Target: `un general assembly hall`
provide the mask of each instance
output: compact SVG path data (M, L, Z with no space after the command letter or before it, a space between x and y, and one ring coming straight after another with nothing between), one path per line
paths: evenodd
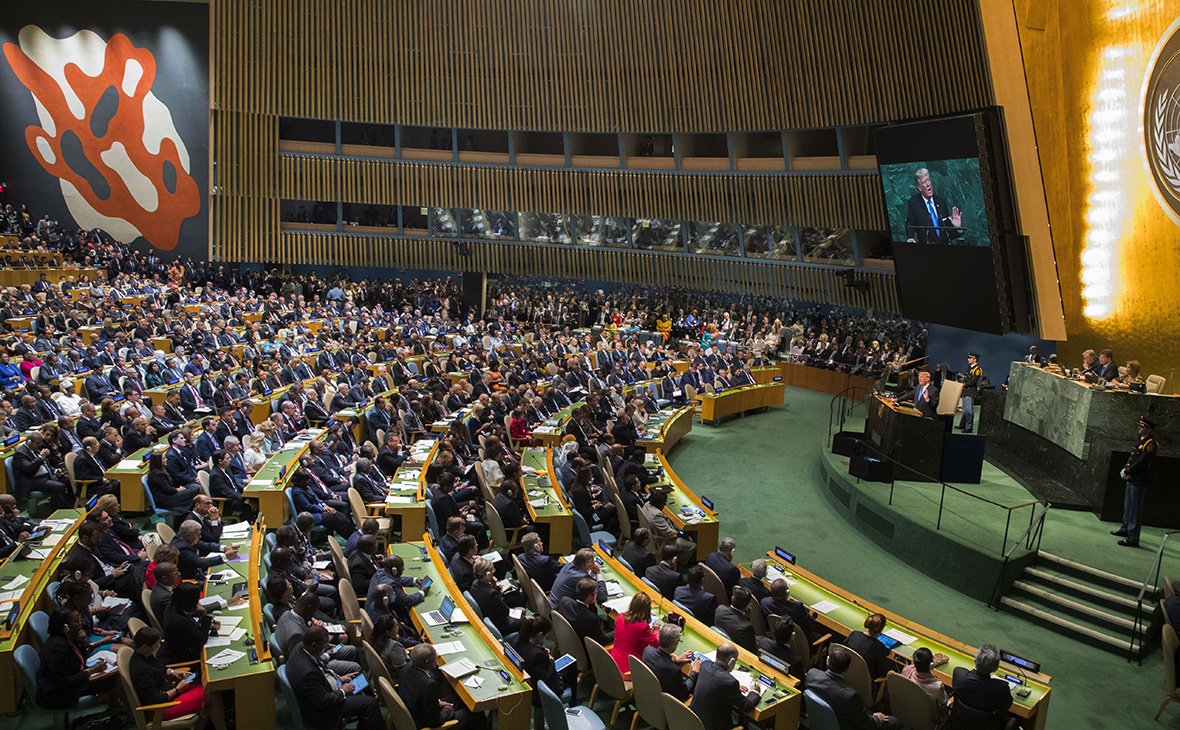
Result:
M7 3L0 22L0 729L20 730L1091 730L1180 726L1180 416L1180 0L209 0Z

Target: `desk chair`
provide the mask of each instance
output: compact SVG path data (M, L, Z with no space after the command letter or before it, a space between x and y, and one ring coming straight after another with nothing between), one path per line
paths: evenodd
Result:
M530 578L515 554L510 554L515 575L520 586L525 595L528 608L535 613L537 612L537 603L531 578Z
M1175 669L1175 663L1172 659L1175 655L1180 641L1175 630L1169 623L1162 627L1162 638L1165 673L1165 697L1155 717L1157 721L1165 708L1174 700L1180 700L1180 689L1177 685L1177 675Z
M380 677L377 681L377 688L379 697L385 705L388 713L388 727L392 730L439 730L456 726L457 720L450 720L436 728L418 728L415 723L410 713L391 683L386 677Z
M551 618L553 614L551 603L547 595L544 591L534 579L530 579L536 603L536 613L546 618Z
M661 693L661 700L668 727L680 730L705 730L702 721L689 707L668 693ZM743 730L742 726L738 725L733 730Z
M138 633L140 629L147 627L147 624L141 619L134 617L130 617L127 624L127 628L129 636L133 637Z
M890 700L891 713L913 730L934 730L938 724L939 714L935 701L921 686L896 672L889 671L886 678Z
M424 503L426 512L427 527L432 537L437 541L441 534L439 523L431 500L428 497Z
M225 514L225 508L226 498L212 496L210 486L210 475L208 471L197 471L198 480L202 493L210 498L218 509L220 513Z
M14 653L17 669L29 699L29 705L36 714L52 715L54 730L66 730L71 727L69 713L92 709L100 705L95 695L87 695L79 698L78 708L70 710L53 710L40 707L37 703L37 677L40 666L40 658L38 652L29 643L17 647Z
M45 493L38 491L31 491L24 502L23 509L32 516L36 514L38 506L45 500ZM11 456L4 459L4 467L10 492L15 495L17 493L13 465Z
M30 616L29 623L30 627L38 637L39 646L44 646L49 637L49 615L43 611L36 611Z
M154 497L148 484L147 475L142 475L140 479L144 489L145 495L145 501L151 514L149 518L151 522L155 522L157 525L163 524L177 515L171 510L159 508L156 504Z
M1154 393L1158 394L1163 392L1164 387L1166 383L1166 378L1156 374L1149 374L1145 381L1145 388L1147 393Z
M668 730L668 724L662 701L662 690L659 680L638 656L632 655L628 657L635 698L636 712L633 718L630 730L635 730L636 723L640 717L655 730Z
M382 678L392 683L392 678L388 669L379 655L367 640L362 640L361 645L368 671L367 672L370 684L374 684Z
M609 725L613 727L623 704L632 704L634 700L633 684L624 678L616 662L606 650L592 638L585 636L584 640L595 681L588 705L593 708L595 698L600 687L606 695L615 699Z
M574 523L576 527L579 539L583 547L591 548L600 541L604 541L613 552L617 539L609 532L602 530L591 531L583 515L576 510L571 510Z
M857 691L866 707L871 707L882 698L886 687L884 678L872 679L866 662L855 650L845 647L851 658L851 665L844 675L847 683ZM878 687L874 693L874 685Z
M822 699L811 690L804 690L804 698L807 706L808 724L810 730L840 730L840 724L838 718L832 708Z
M800 626L796 625L796 629L790 643L792 650L800 657L804 664L804 669L809 669L820 664L821 660L826 653L828 645L832 637L831 633L825 634L809 644L807 634ZM772 613L767 620L769 630L773 632L775 624L782 618Z
M649 553L658 558L661 555L663 546L674 538L659 535L654 529L650 521L641 508L637 510L640 527L647 528L651 536L648 546ZM625 517L628 514L625 512L619 513Z
M482 611L473 596L469 591L465 590L462 593L463 597L471 607L473 611L481 621L485 618Z
M963 383L953 381L948 379L944 381L939 392L939 403L937 407L937 414L953 416L958 412L963 387Z
M702 582L702 587L707 591L713 594L718 601L718 605L729 606L729 597L724 584L716 573L709 567L702 562L698 564L704 569L704 578Z
M542 709L547 730L604 730L605 726L603 722L591 708L587 706L572 707L567 709L552 689L547 686L544 681L538 681L536 686L540 696Z
M619 522L620 530L618 545L623 546L632 539L632 526L625 508L617 489L612 488L607 490L616 509L616 515L620 516ZM613 478L608 475L609 469L602 471L607 480L613 485Z
M304 724L298 702L298 699L288 679L285 665L278 667L276 674L280 686L294 730L304 730Z
M359 639L360 626L362 613L357 596L351 582L346 576L339 576L337 588L343 614L345 618L344 626L349 640L349 644L356 645Z
M348 500L356 527L359 531L365 519L371 518L377 520L378 524L377 538L387 545L392 541L392 530L393 522L391 518L382 516L380 511L370 511L356 489L350 486L347 493Z
M179 704L178 700L147 706L142 706L130 676L130 660L134 652L131 647L123 646L117 650L119 676L128 701L134 709L132 713L138 730L146 730L149 726L156 730L171 730L181 728L195 728L201 719L200 714L195 713L167 720L163 719L163 710ZM154 716L149 722L148 715L150 711Z
M76 496L75 507L83 507L88 502L87 491L87 487L95 483L96 480L77 480L75 473L75 464L78 454L75 452L70 452L64 456L64 461L68 478Z
M371 641L372 634L374 626L372 620L367 612L362 611L360 615L361 624L360 625L362 639L366 642Z
M500 515L489 499L486 503L486 515L492 543L498 548L510 552L521 547L519 536L524 527L506 529Z
M555 634L557 646L562 655L568 654L574 657L576 661L577 673L579 684L591 668L590 662L584 645L566 618L557 612L551 612L550 618ZM577 698L577 687L574 687L574 697Z
M168 544L175 538L175 531L167 523L161 522L156 524L156 532L160 537L164 544Z

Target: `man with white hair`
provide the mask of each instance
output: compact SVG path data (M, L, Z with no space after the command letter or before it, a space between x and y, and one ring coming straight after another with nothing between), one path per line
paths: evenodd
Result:
M1010 688L1006 681L990 676L999 668L1000 660L999 650L992 644L983 644L977 652L974 663L974 668L956 667L953 673L954 704L951 712L952 722L957 724L977 721L982 717L991 717L1000 712L1006 711L1013 703Z
M179 550L178 566L182 579L203 582L207 569L226 560L231 560L237 556L238 552L236 547L200 541L202 526L198 521L187 520L180 525L171 544Z

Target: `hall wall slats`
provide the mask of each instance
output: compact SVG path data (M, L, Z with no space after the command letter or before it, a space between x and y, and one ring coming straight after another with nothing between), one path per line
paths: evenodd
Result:
M283 153L281 199L312 201L322 200L381 205L400 205L706 221L731 221L752 224L837 225L864 230L880 230L889 227L881 202L879 177L876 173L844 174L753 175L740 173L689 175L666 172L514 168L312 156Z

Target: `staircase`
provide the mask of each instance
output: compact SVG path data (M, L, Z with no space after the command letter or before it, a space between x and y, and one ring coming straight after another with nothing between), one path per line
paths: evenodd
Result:
M1001 598L1001 605L1033 622L1053 629L1060 633L1118 652L1129 652L1135 624L1137 597L1141 586L1140 582L1040 551L1036 565L1025 568L1008 594ZM1160 598L1159 589L1150 587L1144 598L1143 623L1147 625ZM1134 650L1135 658L1143 651L1141 636Z

